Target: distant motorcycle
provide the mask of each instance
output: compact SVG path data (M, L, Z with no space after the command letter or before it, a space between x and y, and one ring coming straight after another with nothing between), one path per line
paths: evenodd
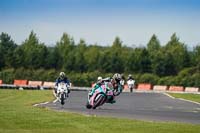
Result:
M128 87L130 90L130 92L132 92L134 88L134 86L135 80L131 79L130 79L127 81Z
M96 109L96 107L98 107L102 105L108 101L110 97L113 98L115 97L114 90L112 90L112 89L108 91L106 88L106 85L110 87L112 87L112 84L110 83L107 83L103 84L97 88L93 94L94 95L90 95L90 91L88 94L88 100L86 106L86 108L90 109L93 108L91 109Z
M63 105L64 105L66 100L68 96L69 88L70 86L67 84L62 82L58 84L57 91L57 95L62 106Z

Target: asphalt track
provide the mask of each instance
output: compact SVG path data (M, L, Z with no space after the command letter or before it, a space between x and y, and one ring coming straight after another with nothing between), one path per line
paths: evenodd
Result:
M40 106L44 106L55 110L73 112L82 113L80 114L89 115L95 115L104 116L133 119L152 121L169 121L187 123L200 124L200 105L198 104L193 103L177 99L174 99L167 96L161 93L140 93L136 92L132 93L123 93L119 95L116 99L117 102L114 104L105 104L102 106L94 110L92 109L86 109L85 104L86 104L87 96L87 91L72 91L64 106L62 107L59 102L49 102L48 104L42 105Z

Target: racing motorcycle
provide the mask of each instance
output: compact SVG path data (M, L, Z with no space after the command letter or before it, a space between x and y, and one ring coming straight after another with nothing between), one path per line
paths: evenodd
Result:
M128 87L130 90L130 92L132 92L134 88L134 83L136 82L132 79L130 79L127 81Z
M108 87L112 88L112 84L110 83L105 83L103 84L97 88L93 94L92 96L90 91L88 94L88 98L86 106L87 109L96 109L96 107L98 107L102 105L107 102L109 102L107 101L111 98L113 99L115 97L114 92L114 90L112 89L108 91L106 88L107 85Z
M62 82L58 84L57 92L58 100L60 101L61 105L64 105L65 104L65 100L66 100L68 96L69 88L70 86L67 84L63 82Z

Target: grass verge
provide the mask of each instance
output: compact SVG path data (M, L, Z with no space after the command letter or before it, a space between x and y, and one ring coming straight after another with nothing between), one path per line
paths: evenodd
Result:
M132 120L113 118L109 118L90 116L85 116L74 113L58 112L45 108L33 107L32 105L36 103L53 100L52 91L32 91L4 90L0 90L0 133L34 133L38 132L47 133L52 133L56 132L63 133L101 133L106 132L123 133L121 132L128 133L160 133L167 133L171 132L176 133L195 133L200 130L200 125L184 124L180 123L154 122L146 122L142 121Z
M182 98L188 100L194 101L200 103L200 94L190 94L186 93L188 94L176 93L167 93L176 98Z

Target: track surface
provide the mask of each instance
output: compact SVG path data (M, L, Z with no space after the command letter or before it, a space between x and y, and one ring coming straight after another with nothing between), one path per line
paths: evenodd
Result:
M88 115L96 115L116 117L134 119L153 121L171 121L178 122L191 123L200 124L200 105L193 103L177 99L173 99L161 93L123 93L119 95L121 96L116 97L116 101L118 101L114 104L105 104L95 110L91 109L90 110L85 108L85 106L87 98L87 92L85 91L72 91L65 105L62 107L59 102L54 103L52 102L49 103L41 106L46 106L52 109L56 110L65 111L76 112Z

